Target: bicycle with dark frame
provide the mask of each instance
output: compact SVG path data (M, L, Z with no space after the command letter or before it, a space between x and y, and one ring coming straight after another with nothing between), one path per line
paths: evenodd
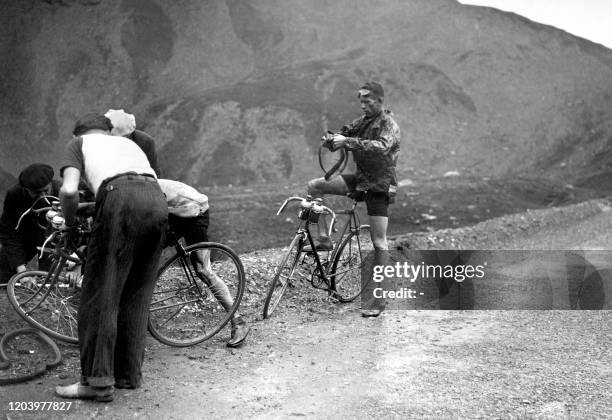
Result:
M276 268L264 302L263 317L268 319L277 307L287 288L291 282L299 265L313 267L308 261L311 256L314 260L314 265L310 277L310 282L313 287L327 291L330 296L339 302L346 303L354 300L362 293L361 269L366 252L373 250L369 232L369 225L361 225L356 209L359 200L355 199L350 208L335 211L323 205L320 199L304 198L295 196L286 199L278 210L277 215L281 214L290 202L299 201L298 222L297 230L288 248ZM347 216L346 221L340 230L340 234L331 251L317 251L310 230L310 224L317 224L319 217L331 216L331 222L329 226L329 234L339 231L335 228L336 216L341 214Z

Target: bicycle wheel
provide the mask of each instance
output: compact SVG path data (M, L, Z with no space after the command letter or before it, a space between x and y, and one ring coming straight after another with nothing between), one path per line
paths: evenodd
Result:
M176 254L160 268L150 308L148 328L151 334L159 341L170 346L185 347L201 343L218 333L230 320L240 305L245 287L245 276L242 262L233 250L223 244L204 242L185 247L185 255Z
M32 326L59 340L73 344L78 344L77 314L80 298L80 287L68 283L61 277L53 281L54 275L44 271L32 270L17 274L10 279L7 288L9 301L20 316Z
M263 318L266 319L270 317L278 305L290 282L298 263L303 243L301 235L296 235L289 246L281 261L276 267L274 277L266 295L263 311Z
M367 253L373 251L373 245L371 241L368 225L362 225L357 232L352 232L342 241L334 258L331 271L329 274L335 297L341 302L351 302L359 296L363 288L361 278L362 263Z

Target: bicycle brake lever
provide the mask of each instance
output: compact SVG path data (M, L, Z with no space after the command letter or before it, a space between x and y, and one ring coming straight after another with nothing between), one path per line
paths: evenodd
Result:
M336 215L334 211L328 207L324 206L322 206L325 211L330 215L332 216L328 231L328 236L331 236L334 230L333 230L335 223L336 219Z
M44 251L46 248L47 243L48 243L60 232L53 232L45 241L42 246L40 252L39 258L42 258L44 253Z
M32 211L32 207L31 207L23 213L18 220L17 224L15 228L16 232L19 228L20 224L24 217Z

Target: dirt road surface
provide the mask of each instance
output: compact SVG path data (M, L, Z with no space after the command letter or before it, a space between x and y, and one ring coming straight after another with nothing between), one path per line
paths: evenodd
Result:
M12 401L61 401L52 393L55 385L73 382L78 374L76 348L63 347L65 364L28 384L0 387L0 410L7 419L28 418L133 418L178 419L220 418L350 418L505 419L612 419L612 311L386 311L379 319L360 318L358 304L338 305L325 301L324 293L298 284L287 298L287 303L269 320L261 320L259 298L247 300L246 313L250 316L253 328L247 344L241 348L232 350L223 346L229 332L225 331L205 344L184 349L166 347L149 337L144 368L144 386L138 390L117 390L113 403L75 401L68 412L10 410ZM612 249L612 213L605 205L600 210L581 218L528 230L528 234L503 239L503 245L509 249ZM266 252L244 258L246 266L267 261ZM308 300L293 300L292 296L307 296ZM497 221L500 226L508 221L502 218Z

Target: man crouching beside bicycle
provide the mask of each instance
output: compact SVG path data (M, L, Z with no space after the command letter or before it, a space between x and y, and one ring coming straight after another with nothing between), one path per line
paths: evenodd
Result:
M310 180L308 184L308 193L315 198L323 198L324 194L360 196L365 202L369 219L371 239L375 250L375 264L382 265L386 262L388 247L386 234L388 223L388 205L393 202L397 187L397 183L395 170L400 148L400 129L389 110L383 108L384 90L378 82L367 82L358 91L357 95L363 115L342 128L338 133L325 135L322 140L325 146L334 151L342 148L352 153L357 171L353 174L332 176L328 181L323 177ZM333 246L331 239L327 234L327 223L324 217L319 217L318 237L315 243L317 250L331 250ZM384 309L384 301L376 300L372 309L362 310L362 316L378 316Z

